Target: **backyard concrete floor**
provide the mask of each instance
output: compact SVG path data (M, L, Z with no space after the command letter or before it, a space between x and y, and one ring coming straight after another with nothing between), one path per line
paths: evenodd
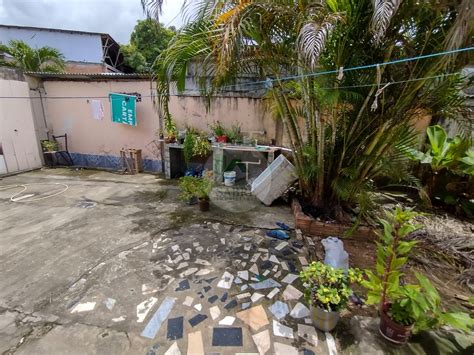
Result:
M354 330L351 344L343 337L330 335L315 330L307 313L300 280L294 277L306 262L306 249L292 230L288 245L265 236L266 230L276 228L275 221L293 225L293 217L288 206L266 207L245 196L235 201L216 201L210 212L200 213L196 206L188 206L177 200L179 192L175 184L151 175L126 176L99 171L57 169L31 172L0 180L0 353L31 354L250 354L259 352L269 354L335 354L336 348L341 352L358 353L384 352L384 346L371 330L373 319L353 318L351 326ZM16 184L30 184L25 192L19 187L5 188ZM9 197L18 192L17 202L11 202ZM415 352L423 353L422 348L414 346ZM55 193L59 195L43 199L39 198Z

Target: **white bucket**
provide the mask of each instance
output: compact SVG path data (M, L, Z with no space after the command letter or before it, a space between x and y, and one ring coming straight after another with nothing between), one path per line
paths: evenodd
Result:
M234 171L227 171L229 172L224 172L224 182L225 186L233 186L235 183L236 176L236 172Z

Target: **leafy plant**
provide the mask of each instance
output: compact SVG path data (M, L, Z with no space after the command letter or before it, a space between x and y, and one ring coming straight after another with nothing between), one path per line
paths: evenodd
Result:
M226 131L222 124L218 121L215 121L213 124L209 125L210 128L213 132L216 137L226 135Z
M414 325L414 331L437 327L447 324L463 330L467 330L474 325L474 320L467 314L460 312L444 312L439 294L427 278L419 273L414 273L419 284L401 284L401 280L405 276L403 270L407 262L410 252L417 243L407 237L422 226L411 222L418 214L409 209L397 207L392 211L386 211L386 219L379 219L384 231L379 234L380 241L377 245L377 254L375 272L369 270L365 271L367 278L361 282L368 291L367 304L379 304L380 312L386 311L389 317L396 322L403 325Z
M187 165L191 159L196 156L201 157L207 157L212 150L212 146L205 135L200 134L193 129L188 129L183 144L183 151L185 159Z
M57 141L51 140L43 140L41 143L42 148L46 151L50 152L53 151L57 151L59 145Z
M231 128L225 131L226 132L225 134L228 138L229 141L232 142L236 141L240 135L240 124L233 124Z
M179 179L179 186L181 190L181 192L179 196L180 200L188 202L189 201L198 196L197 185L198 180L199 178L191 176L184 176Z
M168 137L170 138L174 137L174 139L177 135L177 128L174 120L171 114L167 114L165 117L164 121L165 131Z
M196 196L200 199L209 199L209 196L213 186L213 182L211 178L206 176L205 176L201 178L197 178L196 183Z
M36 48L30 47L26 42L19 40L10 40L7 45L0 44L0 51L10 56L12 59L0 60L0 65L15 67L25 71L34 71L57 72L63 71L65 67L65 62L63 54L57 49L47 46Z
M208 156L212 149L211 143L209 141L206 136L201 135L197 135L199 136L196 136L195 143L193 151L194 156L204 157Z
M186 165L188 165L190 161L195 154L194 152L196 141L197 136L195 132L192 130L188 129L183 143L183 152L185 160Z
M346 271L342 269L337 269L325 264L321 262L312 262L307 268L300 272L300 277L304 284L305 288L305 296L307 300L311 305L320 307L328 311L339 311L344 309L352 292L350 286L351 283L360 282L363 277L359 269L349 269L346 276Z
M474 149L472 148L470 139L457 135L451 138L448 137L443 127L436 125L427 128L427 134L429 145L426 152L407 148L404 149L408 157L419 162L427 168L422 176L423 190L427 193L430 204L434 201L463 210L466 215L472 216L474 211L474 204L470 201L473 197L472 182L474 175Z

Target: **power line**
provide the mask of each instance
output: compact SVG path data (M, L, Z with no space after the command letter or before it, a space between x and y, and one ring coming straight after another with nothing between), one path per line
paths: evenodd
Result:
M353 88L368 87L388 85L395 85L410 82L440 78L448 76L458 75L460 73L448 73L440 75L411 79L400 81L388 82L377 84L364 84L347 86L329 87L324 87L320 89L334 90L335 89L344 89ZM37 96L32 97L28 96L0 96L0 99L58 99L106 99L115 100L107 96L45 96L41 97ZM157 95L141 95L141 97L157 97ZM175 97L184 96L182 95L174 94L168 96ZM121 100L121 98L117 98L117 100ZM215 96L220 96L218 95L212 95Z
M421 59L425 59L440 56L458 53L463 52L470 51L474 49L474 47L467 47L453 50L434 53L412 57L399 59L386 62L365 65L353 67L339 69L320 72L304 74L289 76L278 79L268 79L260 81L251 82L238 84L234 84L221 87L221 88L252 85L267 84L277 81L285 81L292 80L300 78L309 77L314 77L322 75L333 74L337 74L341 72L355 71L358 70L367 69L390 65L403 63Z

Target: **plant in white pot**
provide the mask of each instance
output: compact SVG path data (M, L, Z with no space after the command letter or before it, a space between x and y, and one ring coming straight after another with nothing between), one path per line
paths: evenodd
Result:
M323 331L330 331L334 329L338 322L339 318L339 312L346 308L348 299L352 292L350 285L361 281L362 277L362 273L357 269L350 269L346 270L334 268L321 262L312 262L307 268L300 272L300 277L305 287L305 297L311 308L314 325L319 329Z
M411 222L418 214L409 209L405 209L397 207L392 211L386 211L386 219L380 219L384 231L379 234L380 240L377 246L377 254L375 272L366 269L367 279L360 282L368 291L367 304L379 304L380 323L379 331L384 338L395 344L403 344L407 342L413 332L448 325L468 332L474 324L473 320L467 313L459 312L446 312L441 305L441 298L436 290L427 278L419 273L414 273L418 283L412 284L406 284L402 282L405 276L404 270L410 253L417 242L409 239L409 235L422 227Z

